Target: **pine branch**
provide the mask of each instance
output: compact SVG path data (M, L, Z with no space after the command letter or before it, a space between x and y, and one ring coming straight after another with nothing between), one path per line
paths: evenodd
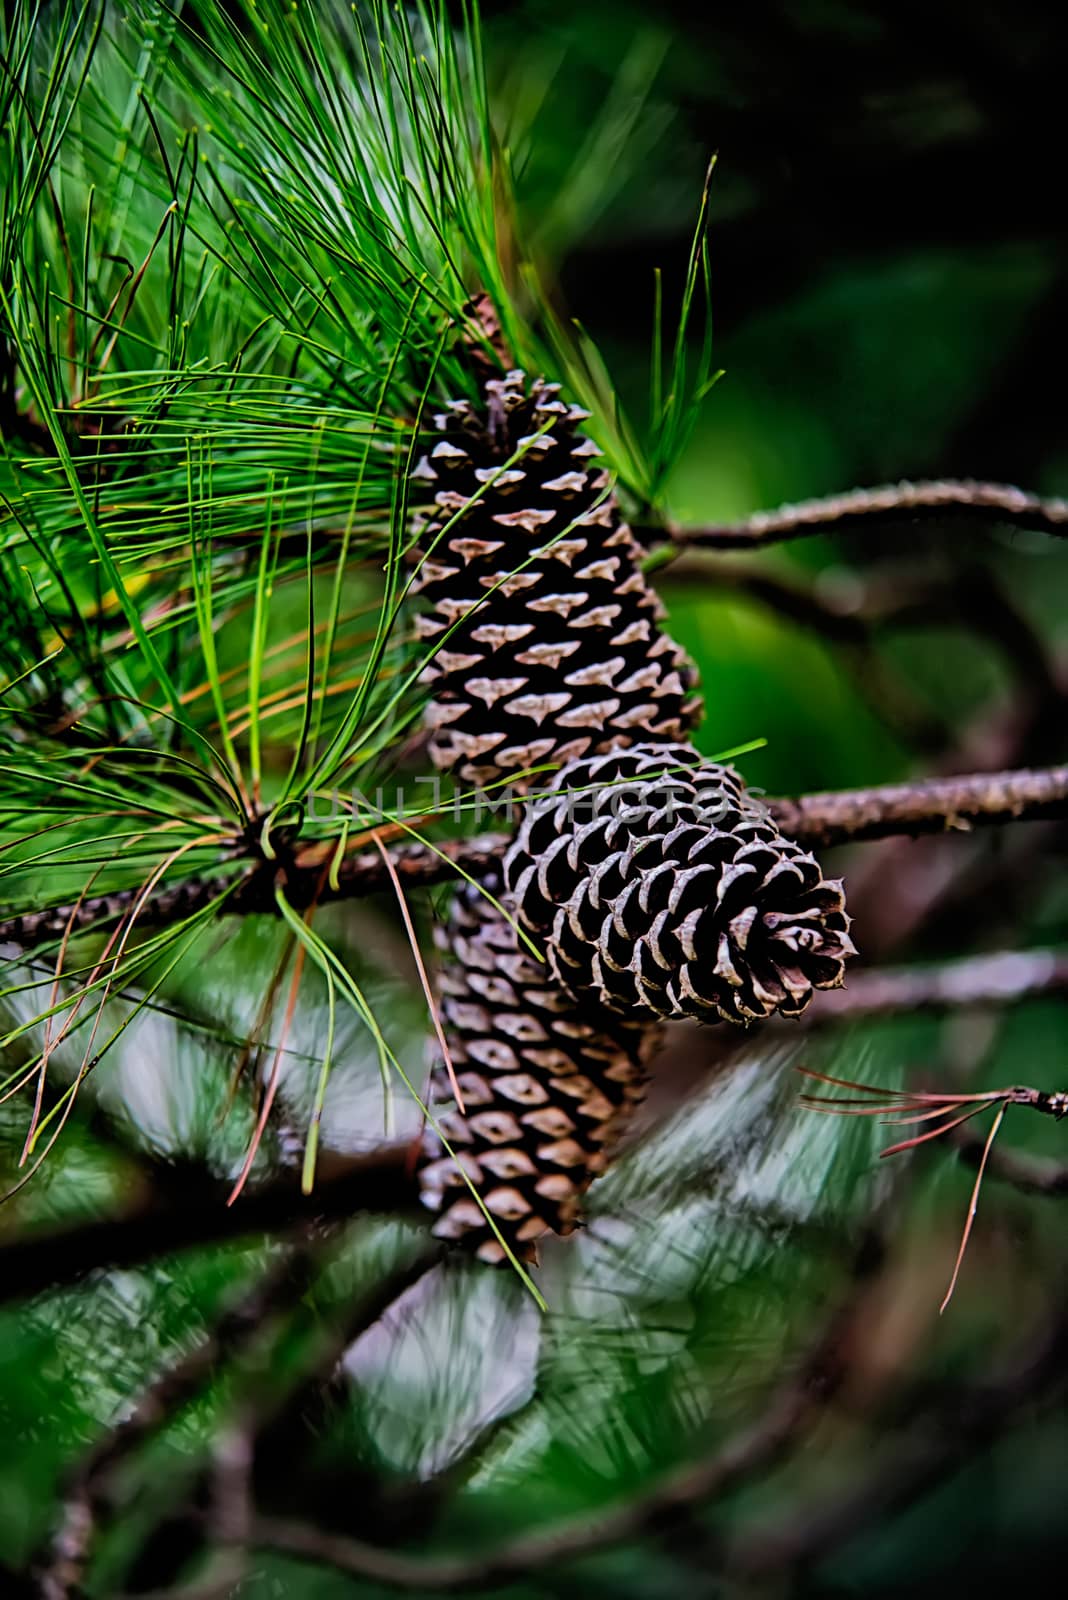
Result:
M605 1512L532 1533L482 1557L425 1559L413 1558L334 1534L309 1524L262 1518L253 1529L253 1546L328 1565L351 1575L391 1587L422 1592L465 1593L492 1587L652 1534L690 1508L723 1493L775 1460L835 1392L847 1370L838 1353L838 1329L796 1378L789 1383L751 1427L732 1440L719 1452L674 1472L650 1492Z
M96 1525L106 1494L105 1479L182 1409L222 1365L254 1339L267 1315L299 1302L312 1282L313 1257L303 1245L289 1250L234 1302L224 1307L201 1340L163 1370L139 1393L132 1407L89 1448L69 1476L64 1489L61 1517L45 1555L40 1580L41 1600L69 1600L82 1581Z
M809 794L794 800L769 801L769 806L784 833L810 846L883 838L898 834L913 836L1025 820L1051 820L1068 816L1068 766L935 778L855 790Z
M529 1534L483 1556L418 1559L340 1536L307 1523L260 1519L251 1530L255 1548L275 1550L395 1589L469 1594L659 1533L782 1458L849 1375L849 1327L854 1304L837 1313L811 1358L750 1427L709 1457L675 1471L650 1492L609 1510ZM1006 1424L1061 1383L1068 1321L1060 1308L1015 1361L987 1380L959 1387L930 1405L930 1387L916 1386L907 1425L870 1474L816 1502L804 1502L736 1537L725 1549L711 1538L705 1567L749 1577L788 1570L847 1544L870 1521L913 1503L972 1454L994 1440Z
M277 913L273 889L279 869L275 864L260 862L238 877L191 878L148 900L138 918L140 929L164 926L176 919L190 915L232 887L226 903L226 914ZM389 859L406 887L428 887L464 874L480 878L499 857L507 843L503 835L487 834L470 840L450 841L434 848L419 845L403 846L392 852ZM96 928L124 916L136 898L137 890L122 890L108 895L85 898L77 908L66 906L44 908L0 921L0 943L9 942L28 950L61 938L70 923L72 934ZM322 883L322 863L312 868L289 867L286 877L290 901L301 908L315 892L318 903L361 897L390 888L390 879L383 858L376 850L355 854L340 865L336 888Z
M1068 536L1068 499L1044 498L1010 485L953 479L898 484L857 490L759 512L740 522L687 529L671 527L665 535L675 550L698 547L723 550L755 548L818 534L833 534L897 524L910 520L958 519L990 525L999 521L1061 537ZM665 530L648 527L640 530L649 541L664 540Z
M315 1283L316 1255L310 1247L302 1243L284 1253L251 1288L221 1312L199 1340L147 1385L128 1412L93 1444L68 1481L60 1525L52 1541L41 1577L41 1600L71 1600L77 1593L97 1527L106 1512L113 1512L110 1490L117 1471L229 1365L238 1369L239 1396L232 1416L222 1424L216 1439L209 1532L217 1543L210 1567L239 1566L249 1540L250 1473L267 1429L289 1408L299 1408L330 1379L346 1350L387 1313L396 1300L441 1259L441 1248L421 1249L358 1295L339 1318L319 1328L303 1363L290 1370L285 1381L264 1382L261 1348L272 1321L280 1322L291 1315ZM175 1593L208 1593L198 1585ZM228 1596L235 1578L216 1591Z
M1068 817L1068 770L1068 766L957 776L765 801L782 832L805 846L823 846L904 835L913 836L1019 821L1054 820ZM391 858L406 887L427 887L465 873L479 879L499 860L506 843L504 836L490 834L437 847L411 845L393 851ZM145 902L137 923L142 930L167 925L175 916L188 916L221 893L227 879L191 879ZM60 938L72 913L69 906L24 913L0 922L0 943L11 943L27 950ZM325 886L320 901L358 898L390 887L387 869L379 852L361 852L342 864L336 889ZM274 864L258 864L237 881L225 906L228 914L273 913ZM74 928L79 932L113 920L129 909L137 892L125 891L101 897L87 897L78 909ZM312 869L288 868L288 897L297 905L308 902L321 881L321 862Z
M846 988L821 994L807 1016L811 1025L929 1009L939 1010L965 1006L1012 1004L1032 997L1068 991L1068 952L1054 950L1001 951L932 965L877 968L852 972Z
M173 1192L152 1193L124 1214L51 1229L31 1230L0 1244L0 1304L74 1282L99 1268L127 1268L143 1264L171 1252L297 1226L302 1220L343 1220L359 1212L387 1214L416 1212L418 1187L409 1171L409 1147L398 1144L386 1145L348 1160L330 1175L321 1175L311 1196L303 1196L292 1173L249 1191L233 1206L225 1204L230 1185L207 1178L178 1201Z
M679 555L666 570L668 587L698 583L714 591L739 596L836 645L841 662L852 671L858 690L878 717L909 749L941 756L952 742L954 729L927 702L879 647L884 631L937 626L967 629L994 646L1019 684L1018 722L1025 728L1034 725L1047 733L1059 726L1059 713L1068 694L1057 661L1026 613L993 570L980 562L955 563L951 573L882 571L848 573L840 584L802 583L773 570L760 558L745 562L696 552ZM1034 750L1032 759L1043 760L1042 751Z
M960 624L991 640L1004 655L1007 665L1032 693L1052 700L1062 698L1062 688L1044 641L996 574L982 563L955 563L952 573L924 575L912 572L849 573L840 589L824 592L820 585L799 583L767 569L766 563L730 561L683 555L668 570L669 583L700 581L713 588L739 594L838 645L868 648L876 632L889 628Z

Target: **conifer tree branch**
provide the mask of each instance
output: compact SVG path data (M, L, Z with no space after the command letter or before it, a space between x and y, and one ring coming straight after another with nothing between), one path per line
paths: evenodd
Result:
M815 793L795 798L768 799L765 804L784 833L808 848L897 836L914 836L1020 821L1068 818L1068 765L1052 767L927 779L862 789ZM498 861L507 843L503 835L489 834L432 848L416 844L395 849L391 858L406 888L427 887L464 874L478 879ZM220 894L227 880L213 877L185 881L147 901L139 913L138 926L143 929L167 925L174 917L188 915ZM62 937L73 912L68 906L27 912L0 921L0 941L28 950ZM356 898L389 888L386 865L377 850L357 853L341 864L336 890L327 885L319 896L321 901ZM225 908L229 914L272 913L276 864L258 863L236 880ZM137 893L133 890L85 899L76 912L73 931L82 931L113 920L129 909ZM288 868L288 895L295 904L316 891L322 876L321 863L310 869Z
M294 1312L314 1284L317 1256L310 1244L302 1242L286 1250L255 1283L218 1315L200 1339L150 1381L128 1410L92 1444L71 1475L64 1496L62 1516L45 1556L40 1585L41 1600L71 1600L77 1595L102 1513L115 1513L110 1500L111 1479L130 1457L171 1420L228 1363L239 1362L247 1347L263 1340L266 1323ZM266 1431L288 1407L297 1409L330 1378L347 1348L386 1313L396 1300L441 1259L442 1249L422 1247L355 1298L336 1326L327 1326L308 1351L306 1369L296 1365L285 1382L264 1385L255 1358L247 1365L253 1376L221 1437L233 1447L236 1473L215 1471L214 1503L207 1530L221 1548L215 1552L216 1564L239 1568L247 1539L248 1478L254 1457ZM236 1577L222 1584L216 1576L215 1584L174 1593L229 1595Z
M567 1562L658 1535L786 1456L850 1374L850 1315L857 1302L837 1312L809 1361L785 1384L760 1417L716 1452L676 1470L650 1491L610 1509L522 1536L485 1555L418 1558L341 1536L308 1523L260 1518L251 1530L254 1548L276 1550L389 1588L424 1593L470 1593L520 1580ZM1060 1385L1068 1336L1068 1317L1057 1301L1041 1328L993 1376L957 1385L932 1399L930 1385L917 1384L905 1403L902 1423L887 1454L866 1474L816 1500L799 1500L771 1518L752 1524L726 1543L713 1532L706 1537L701 1571L745 1578L784 1573L847 1544L868 1523L911 1504L944 1479L974 1452L990 1446L1017 1415L1049 1397Z
M228 883L232 885L225 909L227 914L276 913L274 886L279 870L277 864L258 862L236 877L193 878L179 883L148 900L137 918L141 929L164 926L177 917L189 915L225 892ZM391 853L391 862L406 887L429 887L465 874L481 878L499 858L507 842L502 834L485 834L469 840L449 841L433 848L416 844L399 847ZM76 909L70 906L44 908L0 921L0 943L9 942L28 950L62 937L70 923L72 935L110 922L127 912L139 891L127 890L85 899ZM297 905L303 904L303 891L316 894L317 902L356 898L391 888L383 857L375 850L357 853L342 862L337 875L337 888L321 883L322 864L309 868L291 867L287 874L289 899Z
M648 1536L697 1505L727 1491L782 1455L839 1385L847 1370L836 1338L829 1341L747 1430L729 1441L721 1451L680 1468L645 1495L597 1514L528 1534L485 1556L429 1559L408 1556L335 1534L310 1524L278 1519L260 1519L253 1529L253 1545L329 1566L387 1587L421 1592L466 1593L502 1585L554 1566Z
M1011 1004L1031 997L1068 991L1068 951L1039 949L1020 951L1007 950L922 966L879 967L851 972L847 987L821 994L805 1019L809 1026L921 1010L938 1010L966 1006Z
M818 793L767 802L783 832L808 846L822 846L905 834L911 836L1024 820L1050 820L1068 816L1068 764L1055 767L941 777L863 789Z
M126 1213L49 1229L29 1230L0 1244L0 1304L74 1282L99 1268L126 1268L141 1265L169 1252L294 1227L307 1220L342 1220L362 1211L385 1215L416 1211L418 1190L409 1169L409 1150L405 1144L389 1144L351 1158L318 1179L312 1195L302 1195L292 1174L265 1182L230 1207L226 1203L229 1186L206 1176L202 1187L192 1187L179 1203L171 1191L151 1191Z
M990 568L980 562L955 562L951 574L926 576L911 572L850 573L839 592L822 593L818 585L803 585L770 571L763 562L728 561L683 555L670 566L670 581L703 581L716 590L739 594L835 644L866 649L872 646L875 634L885 629L959 623L988 639L1003 653L1007 665L1032 693L1054 700L1063 694L1056 665L1041 637L1007 588Z
M999 521L1061 537L1068 536L1068 499L1042 497L1010 485L971 480L944 479L860 489L759 512L739 522L709 525L697 528L641 529L643 536L652 541L666 538L676 550L698 547L723 550L755 548L818 534L833 534L900 523L904 521L953 518L990 525Z
M131 1407L88 1450L70 1473L64 1489L61 1517L44 1555L40 1577L41 1600L67 1600L79 1591L96 1529L104 1480L180 1410L210 1380L211 1372L253 1340L267 1316L297 1303L308 1292L312 1279L313 1256L303 1244L287 1249L240 1298L225 1306L202 1339L159 1373L139 1394Z

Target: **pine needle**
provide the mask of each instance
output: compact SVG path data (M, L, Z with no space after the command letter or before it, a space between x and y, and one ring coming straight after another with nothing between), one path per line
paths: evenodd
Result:
M945 1122L938 1127L890 1146L880 1152L880 1157L884 1158L898 1154L945 1135L988 1109L987 1104L981 1104Z
M305 1148L301 1182L302 1193L308 1195L313 1193L323 1111L327 1088L332 1066L336 1019L336 987L333 973L328 967L324 973L327 986L328 1014L327 1036L318 1078Z
M259 1150L275 1100L280 1079L281 1065L296 1008L305 960L305 946L301 944L297 947L279 1039L275 1047L271 1070L263 1091L259 1113L248 1150L238 1176L227 1199L227 1205L232 1206L243 1191ZM306 920L311 916L312 908L308 909Z
M450 1048L445 1034L437 1001L420 950L417 936L400 879L395 866L379 835L375 833L373 838L393 886L434 1029L457 1107L461 1114L465 1114L465 1106L455 1071Z
M20 1168L24 1165L32 1149L42 1108L49 1061L54 1047L53 1038L54 1012L47 1019L33 1107L22 1151L18 1163ZM99 869L85 883L77 901L72 908L66 922L57 956L49 1003L50 1011L56 1004L67 950L72 930L76 923L80 907L99 873Z
M979 1196L990 1152L1007 1110L1007 1104L1001 1104L984 1145L977 1174L970 1199L968 1212L950 1282L945 1296L940 1306L940 1315L944 1313L954 1293L961 1267L970 1237L978 1205Z
M803 1108L834 1115L878 1117L883 1123L915 1125L931 1121L939 1124L881 1150L880 1159L893 1156L941 1138L996 1105L996 1114L984 1144L949 1288L940 1307L940 1315L946 1310L954 1293L975 1220L981 1188L993 1144L1010 1105L1027 1106L1059 1120L1068 1114L1068 1097L1020 1086L990 1091L958 1094L887 1089L842 1079L799 1067L801 1076L856 1092L845 1097L801 1095Z

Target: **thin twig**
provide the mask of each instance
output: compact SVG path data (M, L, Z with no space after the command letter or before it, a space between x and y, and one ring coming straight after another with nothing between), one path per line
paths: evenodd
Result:
M933 752L946 746L950 730L877 649L877 638L884 630L944 626L970 629L997 648L1020 687L1020 718L1036 720L1052 734L1063 720L1059 715L1068 691L1042 637L995 572L979 562L955 563L952 572L848 572L840 585L822 581L803 583L770 568L765 560L741 561L699 551L681 555L668 569L668 583L699 583L716 591L740 595L836 645L853 669L859 688L875 712L912 746L918 741ZM1054 751L1033 752L1033 760L1047 759Z
M935 778L865 789L805 795L796 800L769 801L769 809L787 835L807 845L825 845L905 834L913 836L1021 820L1047 820L1068 817L1068 764L1055 767Z
M695 547L721 549L748 549L818 534L832 534L911 521L954 518L989 525L998 521L1063 537L1068 534L1068 499L1044 498L1009 485L965 479L910 482L857 490L759 512L739 522L693 528L641 529L645 537L667 539L676 550Z

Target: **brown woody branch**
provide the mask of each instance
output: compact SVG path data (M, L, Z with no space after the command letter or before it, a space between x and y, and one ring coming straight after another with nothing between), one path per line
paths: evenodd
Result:
M769 808L786 834L809 846L817 846L888 837L897 833L913 836L1021 820L1047 820L1068 817L1068 765L1058 767L936 778L856 790L814 794L769 802Z
M252 1471L271 1426L292 1407L298 1411L329 1382L345 1352L412 1286L442 1259L442 1247L422 1248L356 1297L337 1320L316 1314L315 1334L301 1358L281 1378L275 1370L268 1378L263 1357L267 1342L290 1318L315 1281L316 1256L305 1244L285 1254L242 1298L225 1310L200 1341L148 1385L127 1414L95 1443L74 1474L64 1501L64 1516L41 1582L41 1600L74 1600L98 1519L106 1512L114 1513L110 1492L115 1472L228 1364L234 1369L236 1396L230 1416L219 1425L211 1474L211 1506L204 1529L190 1504L190 1532L213 1542L207 1574L187 1588L167 1590L170 1595L228 1598L245 1565L252 1524ZM292 1472L292 1453L285 1464Z
M903 835L913 836L1025 820L1048 820L1068 817L1068 770L1068 766L949 777L766 801L767 807L787 835L809 847ZM208 903L233 883L225 908L226 914L273 913L277 864L259 864L234 881L218 878L189 880L148 900L139 913L138 928L159 927ZM479 879L499 860L507 841L504 835L486 835L433 848L421 845L404 846L391 856L405 887L430 886L464 873ZM71 907L60 907L25 913L0 922L0 940L28 949L61 938L72 916ZM318 896L321 901L354 898L388 888L387 867L378 852L361 852L342 863L336 891L326 885ZM73 931L81 931L118 918L133 904L135 890L84 900L75 917ZM297 905L309 903L321 886L322 865L310 868L289 867L285 879L288 897Z
M695 583L739 597L835 644L861 695L875 714L908 748L942 758L956 740L952 729L877 645L883 631L937 626L972 631L997 650L1018 685L1010 715L1021 739L1030 740L1029 760L1042 761L1060 754L1059 731L1068 694L1068 680L1024 610L994 572L980 562L955 562L952 574L900 572L849 573L840 581L801 583L769 568L763 559L738 561L694 550L675 559L667 571L668 584ZM960 767L983 763L981 757L970 756L955 764Z
M850 974L845 988L820 994L805 1020L812 1026L864 1017L971 1006L1005 1005L1042 995L1068 992L1068 950L1001 951L932 965L860 969Z
M901 483L833 495L754 514L743 521L695 528L642 529L649 538L667 538L674 548L750 549L818 534L836 534L918 520L953 519L988 524L1000 521L1062 537L1068 535L1068 499L1041 497L1009 485L965 479Z
M149 899L137 917L139 929L159 927L191 914L229 890L224 914L275 913L274 888L280 872L279 866L257 863L240 876L189 879ZM486 834L470 840L450 841L434 848L418 845L402 846L391 853L391 861L406 888L427 887L467 874L478 879L486 875L506 847L505 835ZM137 897L137 890L123 890L107 895L86 898L79 906L46 907L0 921L0 943L10 942L27 950L63 937L69 925L72 935L115 920L127 912ZM310 868L290 867L285 874L287 895L298 907L315 896L318 903L361 897L390 888L390 878L380 853L366 850L345 859L339 868L337 889L322 881L322 864Z
M104 1480L191 1400L225 1361L255 1338L267 1314L299 1301L311 1284L312 1257L303 1245L287 1251L253 1286L221 1313L202 1339L150 1382L130 1409L89 1448L70 1474L63 1492L61 1518L47 1549L39 1578L41 1600L71 1600L82 1580L104 1497Z
M875 634L883 629L957 624L981 634L1001 651L1009 668L1036 699L1052 702L1064 699L1065 691L1041 637L998 577L982 563L956 563L951 576L889 573L849 574L841 584L803 584L771 570L762 562L725 561L684 554L669 568L669 582L698 581L717 590L738 594L846 649L871 650Z
M408 1146L399 1144L384 1146L340 1164L334 1172L321 1174L310 1197L302 1195L292 1173L248 1191L233 1205L226 1204L231 1185L208 1179L191 1184L180 1202L169 1188L152 1193L125 1214L56 1228L29 1230L0 1243L0 1304L77 1281L94 1270L136 1267L171 1252L271 1231L291 1230L308 1221L343 1220L357 1213L393 1214L418 1212L417 1182L410 1167Z
M853 1304L837 1314L809 1362L782 1388L761 1417L711 1456L672 1472L652 1491L617 1507L522 1536L483 1556L419 1559L337 1535L310 1524L261 1518L252 1527L255 1548L277 1550L383 1586L422 1593L470 1593L524 1579L571 1561L667 1532L693 1511L704 1508L791 1452L848 1377ZM931 1404L930 1386L916 1384L893 1438L869 1474L856 1474L821 1499L804 1499L727 1541L711 1536L703 1571L744 1580L789 1572L850 1543L869 1524L911 1504L992 1443L1018 1414L1047 1401L1064 1385L1064 1363L1068 1348L1068 1321L1062 1296L1047 1322L1004 1367L989 1378L957 1386Z

